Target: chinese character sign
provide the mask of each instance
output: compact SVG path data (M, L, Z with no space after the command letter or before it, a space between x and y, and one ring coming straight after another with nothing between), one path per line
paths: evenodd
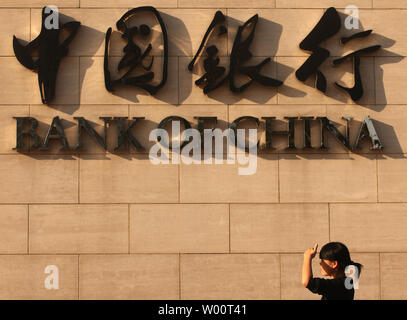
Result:
M257 82L266 87L274 87L281 86L283 82L261 74L261 68L271 61L271 58L267 58L257 65L246 66L245 64L253 56L249 49L250 45L254 39L256 27L258 22L258 15L256 14L239 27L236 34L230 56L229 67L229 72L224 76L226 69L219 65L220 60L217 56L218 50L215 45L209 46L205 49L207 57L204 61L205 74L194 82L197 85L203 85L203 92L206 94L218 88L227 82L231 91L235 93L241 93L250 86L253 82ZM228 29L224 26L226 18L221 11L217 11L203 38L200 46L194 57L188 66L188 70L192 71L197 59L203 50L207 41L209 36L216 30L218 37L226 34ZM235 74L243 74L251 79L241 86L235 86ZM243 33L248 30L248 35L244 40Z
M301 49L312 52L311 56L304 63L296 72L297 79L303 82L308 79L311 75L316 75L316 88L320 91L326 93L327 83L326 76L318 69L324 61L330 56L330 51L320 46L321 42L326 40L340 31L341 25L341 21L338 13L336 9L332 7L325 12L323 16L314 28L300 44ZM382 47L379 45L374 45L353 52L343 57L333 60L334 67L339 65L349 58L353 58L354 70L354 86L350 88L345 87L335 82L336 87L346 91L350 96L353 101L358 101L363 95L363 89L362 78L360 72L360 54L369 53L376 51ZM366 37L370 35L372 30L359 32L347 37L341 37L341 44L344 45L354 39Z
M80 22L72 21L62 24L59 20L59 14L56 7L44 7L42 10L42 22L40 34L33 40L26 45L22 45L18 38L13 37L13 47L15 55L19 62L25 67L38 73L38 82L43 105L49 103L55 98L56 79L59 66L61 59L67 55L68 51L68 46L75 36L80 26ZM61 43L59 38L62 30L68 30L68 35ZM36 52L38 57L35 61L33 56Z
M154 7L146 6L132 9L123 15L116 24L117 28L122 34L122 38L126 40L127 44L123 49L124 55L121 59L118 65L118 71L124 71L123 75L117 79L113 79L109 70L109 43L112 31L112 27L107 30L105 42L104 67L105 85L106 89L110 92L114 91L114 87L121 84L138 87L146 91L152 95L156 94L165 84L167 80L168 64L168 42L167 31L163 20L158 11ZM154 57L151 57L150 62L145 62L152 49L151 42L143 51L134 39L145 38L151 34L151 29L148 25L144 24L133 26L129 25L137 18L139 13L143 13L152 14L158 22L161 28L163 42L164 58L162 66L162 72L161 81L157 84L153 84L155 73L151 71L152 66L154 62ZM143 73L134 74L137 68L143 70Z
M110 69L109 49L111 44L112 28L108 28L105 37L104 68L105 89L113 93L116 87L122 85L140 88L154 96L166 83L168 76L168 35L164 20L156 9L148 5L128 10L116 23L117 29L126 43L122 50L123 54L117 66L119 76L113 77ZM283 82L263 74L261 69L272 61L269 56L257 64L249 64L253 55L250 50L260 18L257 14L238 27L230 53L228 66L221 65L217 45L208 45L208 39L212 37L219 39L227 35L227 18L221 11L217 11L203 36L200 46L187 67L191 73L198 60L203 59L204 73L194 82L207 94L226 84L233 93L238 94L243 92L256 82L265 87L282 87ZM42 102L48 105L55 96L57 73L61 59L67 55L69 45L77 33L80 23L75 21L60 24L57 7L43 7L41 33L33 40L24 46L14 35L13 46L16 58L24 67L38 72L38 80ZM332 7L327 9L318 23L299 45L300 49L310 52L310 56L295 73L298 80L304 82L312 76L316 77L316 89L325 93L328 85L326 77L321 70L321 66L330 55L330 51L320 44L339 32L342 24L337 10ZM348 94L353 101L359 101L363 95L363 83L360 69L361 55L371 53L380 49L381 45L377 44L359 49L344 56L333 60L333 67L338 66L350 58L353 62L354 86L349 88L335 82L335 86ZM152 70L155 60L153 54L154 45L151 41L152 27L142 21L145 15L151 15L159 26L162 40L162 62L158 72ZM342 46L355 39L362 39L371 35L372 30L365 30L340 39ZM247 78L245 83L237 85L236 76L243 76ZM59 37L62 30L66 30L69 35L61 42ZM35 61L33 56L39 56Z

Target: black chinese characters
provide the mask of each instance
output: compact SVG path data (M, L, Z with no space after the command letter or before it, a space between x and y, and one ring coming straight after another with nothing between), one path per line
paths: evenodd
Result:
M239 26L234 40L232 49L230 54L229 71L225 76L226 68L219 66L220 59L217 55L219 51L215 45L208 46L206 49L207 58L205 58L204 63L205 74L194 82L198 86L203 85L203 92L207 94L223 85L228 81L230 90L235 93L241 93L250 86L253 82L257 82L264 86L271 87L281 86L283 82L261 74L261 68L271 61L270 56L258 64L249 66L245 65L248 60L253 57L249 47L253 40L258 20L258 15L256 14L248 20L241 26ZM216 29L218 37L225 35L227 32L225 25L226 18L221 11L217 11L203 38L199 48L194 57L188 66L189 71L192 71L197 59L203 50L212 32ZM235 78L236 74L246 75L250 80L240 86L235 85ZM244 39L243 34L246 32L249 34Z
M300 49L312 52L311 56L304 63L296 72L297 79L303 82L307 80L312 75L316 74L316 88L325 94L327 87L327 82L326 78L319 68L322 64L331 54L327 49L320 47L321 43L340 31L341 25L341 19L336 9L332 7L327 10L314 28L300 44ZM349 58L353 58L354 74L354 86L350 88L345 87L335 82L336 87L341 89L347 92L353 101L359 101L363 95L363 89L362 78L360 72L360 55L376 51L382 47L379 45L373 45L353 52L343 57L333 60L333 66L339 65ZM368 30L353 34L350 36L341 38L341 44L344 45L350 41L355 39L367 37L371 34L372 30Z
M154 95L164 86L167 80L168 64L168 42L167 31L163 20L159 12L154 8L150 6L145 6L132 9L123 15L116 24L117 29L122 33L122 38L126 40L127 44L123 49L124 55L121 59L118 65L118 71L124 71L123 75L117 79L113 79L109 70L109 44L112 31L112 27L107 30L105 41L104 67L105 87L109 92L113 92L115 86L120 84L138 87L148 92L149 94ZM155 73L151 71L154 61L154 56L148 64L145 61L153 48L151 42L144 51L138 46L134 40L139 37L145 38L149 36L151 32L150 27L145 24L130 27L130 21L135 20L137 13L150 13L155 17L159 24L161 29L163 41L163 60L161 81L157 84L153 84ZM143 69L145 73L136 75L132 75L137 68Z
M19 62L25 67L38 73L38 82L43 104L49 104L55 98L55 93L57 74L60 62L68 53L68 46L75 36L80 26L80 22L72 21L65 23L60 23L58 16L59 14L57 10L54 10L49 7L42 8L42 22L40 34L32 41L25 45L21 44L18 38L13 35L13 47L15 55ZM68 35L61 43L60 35L63 30L68 31ZM37 52L38 59L34 60L33 56ZM56 23L51 19L56 19Z

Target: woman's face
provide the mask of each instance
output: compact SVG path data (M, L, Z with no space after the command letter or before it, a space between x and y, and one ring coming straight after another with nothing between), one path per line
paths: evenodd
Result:
M336 269L338 265L337 261L332 261L324 259L321 259L320 262L320 266L321 272L323 276L331 276L335 274L336 270Z

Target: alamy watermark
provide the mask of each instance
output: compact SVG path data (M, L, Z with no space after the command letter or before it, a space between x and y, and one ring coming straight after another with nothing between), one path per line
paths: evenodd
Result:
M345 28L349 30L355 29L359 29L360 28L359 19L359 12L358 8L354 5L348 5L345 9L344 13L348 15L345 19L344 24Z
M152 130L149 135L149 140L158 142L151 147L149 154L149 159L154 164L179 164L181 161L185 164L212 164L214 159L214 164L239 164L238 175L252 175L256 173L257 167L257 129L249 129L249 137L246 145L246 129L238 129L234 130L230 128L224 130L218 129L203 129L203 136L197 129L189 128L180 133L180 121L172 121L171 145L170 142L170 136L167 130L160 128ZM170 148L172 151L171 162L170 159ZM224 148L226 138L226 153Z
M44 27L49 30L54 29L59 29L59 10L57 6L53 5L48 5L50 6L46 6L45 9L44 13L48 15L47 16L44 21Z
M49 275L45 277L44 283L44 287L49 290L58 290L59 288L59 270L57 266L55 265L47 265L44 270L44 273Z
M353 265L348 265L345 269L345 273L347 276L345 280L345 288L349 290L354 289L359 289L359 272L357 267Z

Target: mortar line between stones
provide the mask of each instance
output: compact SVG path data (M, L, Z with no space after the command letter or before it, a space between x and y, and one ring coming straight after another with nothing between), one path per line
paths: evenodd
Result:
M382 281L381 264L381 254L379 251L379 300L383 299L382 298Z
M78 60L78 99L79 99L78 103L80 107L81 101L81 86L80 82L81 78L80 73L81 75L81 58L79 55ZM78 205L80 202L80 158L80 153L76 154L78 155Z
M377 99L376 82L376 72L375 74L376 68L376 58L377 57L373 56L373 77L374 83L373 81L374 85L374 101L376 105L377 103Z
M269 56L265 54L263 55L259 55L253 54L252 58L262 58L269 57L273 59L280 58L304 58L305 61L308 56L304 55L305 56L293 55L285 55ZM79 56L74 54L72 55L68 54L67 57L74 58L104 58L104 55L98 54L91 55L87 54L83 54ZM389 55L377 55L375 56L370 56L373 58L399 58L397 57L403 58L407 57L407 55L399 55L395 56ZM169 58L188 58L192 59L193 56L189 55L168 55ZM15 58L15 55L5 54L0 54L0 57L5 58ZM330 103L333 105L347 105L353 103L336 102L338 103ZM108 56L114 58L120 58L124 56L113 54ZM231 55L222 55L218 57L225 58L229 58ZM336 58L342 58L338 55L333 55L329 57ZM163 57L163 55L158 54L153 57ZM99 103L101 104L112 105L112 103ZM69 105L69 103L58 104L59 105ZM376 105L373 103L368 103L368 105ZM77 103L70 103L72 105L77 105ZM387 105L392 105L392 103L387 103ZM21 105L21 103L17 103L16 105ZM299 106L304 104L298 103ZM162 105L166 105L165 103L161 103ZM11 105L9 103L4 105ZM203 57L200 54L199 57ZM316 105L322 105L321 103ZM138 103L132 103L135 104L140 104ZM367 56L363 58L368 58ZM119 102L115 104L120 104ZM199 102L195 104L200 104ZM0 6L0 10L2 9ZM301 82L298 83L301 84ZM151 104L154 105L154 103Z
M229 253L231 253L231 213L230 215L231 209L231 205L230 203L228 204L229 208Z
M279 292L280 294L280 300L282 300L282 256L280 252L279 254L279 258L280 274L279 273L280 288Z
M181 162L181 154L179 158L179 163L177 164L178 170L178 203L181 203L181 184L180 180ZM180 57L178 57L177 59L177 63L178 81L178 105L180 105ZM172 157L172 154L171 155Z
M179 251L178 256L178 265L179 273L178 271L179 279L179 300L181 300L181 254Z
M330 203L328 203L328 239L330 243L331 240L331 226L330 211Z
M281 155L277 154L277 166L278 176L277 174L278 180L278 203L281 203L280 188L280 156Z
M30 244L29 238L30 230L29 226L30 222L30 212L29 214L30 209L30 205L28 203L27 208L27 254L29 254L29 242Z
M80 203L80 164L81 158L80 154L77 154L78 158L78 183L77 181L78 185L78 197L77 201L79 205Z
M178 98L177 96L178 105L182 104L180 102L180 56L177 56L177 68L178 82L178 86L177 91L178 89Z
M378 159L378 155L376 155L376 186L377 198L376 200L378 204L379 202L379 172L378 168L379 164L378 166L379 161Z
M78 83L77 81L78 89L78 105L80 109L81 101L81 56L78 56Z
M275 55L274 59L276 67L276 76L277 80L279 78L279 74L278 69L279 71L278 64L278 57L276 56ZM279 94L280 92L279 87L276 87L276 103L278 106L279 102Z
M258 155L280 155L301 156L305 158L305 156L320 155L331 155L348 156L353 155L363 157L382 155L391 156L401 156L407 156L407 153L377 153L379 154L371 153L362 153L342 152L344 153L334 152L329 153L323 152L308 152L310 153L302 152L291 153L283 152L259 152ZM58 156L67 157L78 156L82 155L89 156L120 156L120 153L111 152L101 153L92 152L80 153L60 153L54 152L40 153L43 151L33 150L35 151L22 150L17 154L21 154L29 156L42 157ZM127 153L126 155L136 158L137 155L141 156L145 156L149 154L149 152L138 152L136 153ZM0 152L0 155L9 156L15 155L18 153L8 152ZM227 150L222 153L213 153L216 155L228 155ZM168 153L172 156L172 151ZM201 155L205 154L202 151Z
M229 55L229 27L229 19L226 19L226 27L228 31L227 30L226 37L226 42L227 40L226 44L227 54ZM229 8L226 8L226 17L230 16L229 15Z
M130 229L130 204L128 204L128 252L130 255L131 251L130 244L131 246L130 238L131 234L129 233L131 232Z
M178 171L178 203L181 203L181 185L180 187L181 183L180 178L181 165L181 161L179 161L178 165L177 163Z
M289 252L275 251L237 251L232 253L215 251L209 251L207 252L183 252L182 255L276 255L280 254L289 255L300 255L304 253L303 251L293 251ZM122 256L124 255L129 256L129 254L125 252L101 252L58 252L59 253L46 252L30 253L29 256L74 256L78 255L85 256L98 256L102 255L107 256ZM180 253L179 251L175 252L171 251L165 252L155 252L135 252L130 254L130 256L145 255L176 255ZM27 254L19 253L0 253L0 256L27 256ZM351 251L351 253L364 254L376 254L380 252L375 251L364 251ZM391 254L407 254L407 251L387 251L382 253Z
M298 103L282 103L278 105L285 106L291 106L289 107L298 106L305 106L303 105L312 106L322 106L327 104L304 104ZM1 103L0 101L0 106L17 106L28 105L29 103L22 104L20 103ZM348 106L346 105L355 106L360 106L356 104L347 104L337 102L339 103L331 103L326 105L331 106ZM115 103L111 104L102 102L96 105L107 106L122 106L126 104ZM247 103L243 104L229 104L236 106L254 106L259 104L253 103ZM186 106L193 106L202 105L202 103L183 103L179 105ZM58 104L58 106L78 106L78 103L64 103L62 104ZM144 104L147 106L159 105L160 106L168 106L171 104L155 103ZM405 106L405 104L399 103L387 103L386 106ZM208 105L212 106L227 105L226 103L209 103ZM370 103L365 106L382 106L382 104ZM265 106L276 106L276 103L266 103ZM12 58L14 57L8 56L0 56L0 58ZM39 103L31 103L31 104L35 105L40 106L43 104ZM85 103L81 105L87 106L92 104ZM130 104L136 106L141 104L134 103L135 104ZM51 104L51 106L55 106L57 104Z
M113 203L95 202L90 203L79 203L83 206L90 205L122 205L126 204L147 205L173 205L179 203L173 202L148 202L126 203ZM59 203L31 203L28 205L45 206L51 205L54 206L63 206L72 205L78 203L70 202L63 202ZM230 204L243 205L253 204L272 205L276 205L280 203L276 202L231 202ZM330 204L353 204L360 205L377 204L377 202L364 202L347 201L343 202L330 202ZM229 204L225 202L183 202L182 204L200 205L204 204L219 205L225 204ZM284 205L305 204L309 205L314 204L327 204L327 202L319 202L281 202L280 204ZM0 205L11 205L15 206L20 205L26 205L29 203L14 202L8 202L6 203L1 203ZM390 202L379 202L386 204L407 204L407 201L392 201Z
M80 255L78 255L78 263L77 267L78 275L78 280L77 284L78 288L78 300L80 300L80 282L79 284L80 280Z
M30 8L29 17L30 23L29 21L30 25L29 30L30 30L29 37L30 41L32 40L31 37L32 31L31 27L32 29L31 25L32 21L31 14L32 16L32 8Z
M256 10L267 10L271 9L288 10L326 10L326 7L254 7L229 7L226 9L239 10L243 10L247 9ZM116 6L112 7L100 6L59 6L60 9L107 9L117 9L130 10L131 8ZM205 10L215 9L219 9L219 7L209 7L187 6L176 7L174 6L165 6L161 7L156 5L156 10L163 9L192 9L196 10L200 9ZM366 11L380 11L389 10L406 11L406 8L398 7L388 7L384 8L378 7L363 7L358 10L361 11L361 10ZM0 9L21 9L26 7L12 6L3 6L5 7L0 7ZM41 6L34 6L33 9L41 9ZM336 9L345 9L345 7L336 7Z

